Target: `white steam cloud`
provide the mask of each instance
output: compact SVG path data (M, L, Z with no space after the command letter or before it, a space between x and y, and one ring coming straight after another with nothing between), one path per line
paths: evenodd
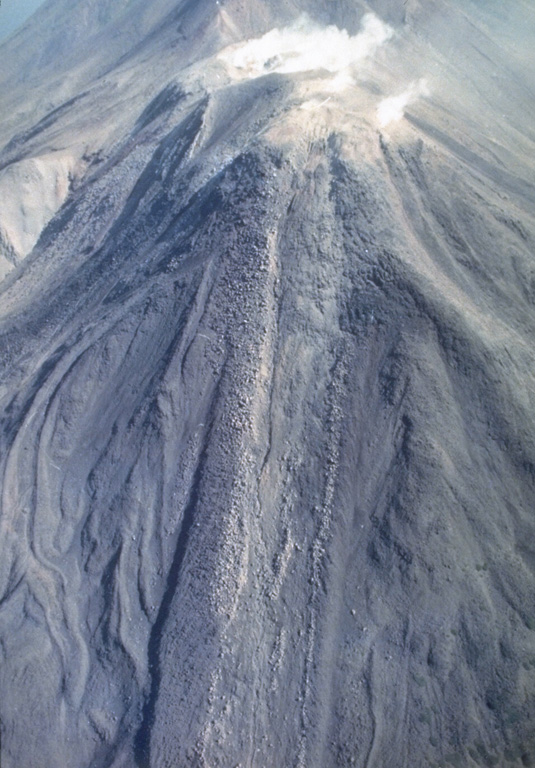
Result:
M371 12L363 17L359 33L351 37L347 31L334 26L322 27L313 21L305 13L290 26L282 29L275 28L260 38L249 40L237 45L231 46L220 53L218 58L239 71L242 76L254 77L271 72L292 73L324 69L332 73L340 72L371 55L384 43L392 37L394 31Z
M384 127L393 122L403 119L405 108L419 97L429 95L429 90L425 78L414 82L402 93L396 96L389 97L381 101L377 110L377 116L380 127Z

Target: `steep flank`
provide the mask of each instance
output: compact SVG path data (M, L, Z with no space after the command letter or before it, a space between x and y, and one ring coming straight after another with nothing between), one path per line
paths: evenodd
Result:
M6 275L0 284L0 754L1 768L349 768L518 768L535 764L535 381L534 146L530 32L535 24L533 5L448 1L356 4L308 2L118 3L50 0L31 24L42 24L35 48L43 67L7 92L0 163L0 247ZM30 26L4 47L14 65L28 66Z

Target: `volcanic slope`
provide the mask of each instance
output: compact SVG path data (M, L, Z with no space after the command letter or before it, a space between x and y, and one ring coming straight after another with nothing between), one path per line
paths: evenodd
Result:
M0 757L2 768L357 768L516 767L535 765L535 287L534 6L525 0L506 10L502 3L450 0L357 3L253 0L112 2L49 0L22 31L4 43L0 167L0 403Z

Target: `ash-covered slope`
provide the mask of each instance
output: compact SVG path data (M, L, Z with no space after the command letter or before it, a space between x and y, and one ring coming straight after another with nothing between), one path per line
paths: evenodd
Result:
M17 110L2 121L0 234L5 277L0 286L1 373L0 750L2 768L165 768L246 766L250 768L422 768L430 766L527 766L535 764L535 594L534 252L533 83L529 43L535 24L531 3L456 2L343 4L255 2L117 4L80 0L72 12L91 20L92 57L75 62L71 80L50 47L61 31L62 0L48 0L39 17L48 64L5 93ZM128 51L120 34L126 12L137 35ZM9 49L29 73L29 50ZM62 91L53 93L51 71L61 72Z

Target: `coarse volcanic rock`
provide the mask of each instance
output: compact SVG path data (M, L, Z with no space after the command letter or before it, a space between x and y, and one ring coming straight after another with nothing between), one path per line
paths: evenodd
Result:
M20 32L3 43L2 114L0 121L0 405L0 759L2 768L418 768L535 766L535 299L533 3L467 0L324 2L317 0L131 0L49 0Z

